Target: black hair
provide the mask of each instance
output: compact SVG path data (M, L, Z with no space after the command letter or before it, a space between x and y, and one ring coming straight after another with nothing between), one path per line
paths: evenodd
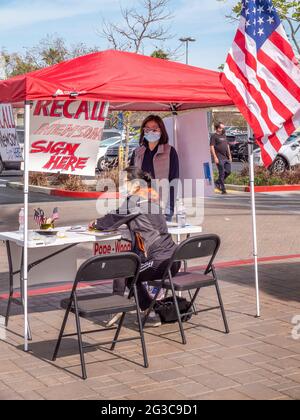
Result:
M219 122L215 124L215 129L217 130L221 128L221 124L222 125L226 126L225 125L223 122Z
M152 178L151 175L143 171L137 167L132 166L125 169L126 174L127 172L127 177L128 181L141 180L147 183L148 187L151 187Z
M143 122L141 127L140 140L140 146L144 145L145 141L145 137L144 130L147 124L152 121L156 122L159 127L161 131L161 137L159 143L160 145L169 143L169 137L164 122L160 116L154 115L149 115Z

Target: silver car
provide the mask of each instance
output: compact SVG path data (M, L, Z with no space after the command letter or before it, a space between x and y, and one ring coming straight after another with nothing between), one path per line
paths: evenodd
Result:
M277 173L281 173L288 169L290 169L300 164L300 130L291 136L284 144L277 156L274 162L270 168L272 172ZM254 153L254 161L257 166L263 166L263 163L260 149L256 149Z

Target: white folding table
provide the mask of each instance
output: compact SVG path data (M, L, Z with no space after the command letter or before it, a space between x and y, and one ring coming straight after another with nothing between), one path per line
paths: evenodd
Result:
M188 225L184 227L180 228L178 226L174 226L170 224L168 229L170 234L173 236L177 238L177 244L181 243L182 236L184 236L188 238L192 235L198 235L202 233L203 231L202 227L200 226Z
M37 240L33 237L37 236L33 231L29 231L29 238L33 239L28 241L28 251L29 255L28 264L29 279L30 285L54 282L74 282L77 271L77 261L80 256L80 251L77 246L83 244L93 243L110 240L121 240L121 234L117 233L98 233L94 235L87 235L73 231L71 232L69 227L55 229L61 232L61 237L49 237L39 236ZM0 234L0 240L5 242L7 252L9 271L9 296L6 317L6 326L8 326L11 304L14 303L24 306L23 262L24 252L24 245L23 234L19 232L4 232ZM19 274L21 296L20 300L14 298L14 279ZM47 266L42 264L47 261Z
M62 237L40 237L36 238L34 231L29 231L28 251L29 253L28 263L29 283L31 286L36 284L56 282L67 283L73 283L78 269L77 264L82 252L78 246L83 244L104 243L123 240L121 232L110 233L98 232L94 234L81 232L71 231L71 227L65 227L63 228L57 228ZM4 242L6 247L9 269L9 294L6 317L6 328L8 325L10 314L11 304L15 303L24 307L24 288L23 275L24 245L23 234L19 232L4 232L0 234L0 241ZM202 234L202 227L188 225L182 228L169 224L169 233L176 238L178 245L183 237L187 238L193 235ZM16 276L19 276L21 297L20 299L14 298L14 281ZM28 339L31 340L31 332L28 324ZM42 263L47 262L46 266Z

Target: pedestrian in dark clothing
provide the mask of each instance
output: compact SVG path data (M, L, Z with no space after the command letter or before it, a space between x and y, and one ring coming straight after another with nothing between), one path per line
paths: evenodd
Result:
M222 122L215 125L216 131L211 137L210 145L212 155L219 172L219 177L216 182L216 186L223 194L227 193L225 185L225 180L230 176L231 172L232 157L230 147L228 143L225 131L225 126Z

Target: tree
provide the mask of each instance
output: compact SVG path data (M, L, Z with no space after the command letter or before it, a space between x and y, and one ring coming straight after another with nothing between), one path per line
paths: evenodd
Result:
M170 56L169 52L167 52L162 49L156 49L151 55L151 57L156 58L167 60L170 60Z
M291 40L294 47L298 55L300 56L300 41L298 35L300 32L300 4L299 0L273 0L273 3L277 10L283 22L287 27L287 31L290 35ZM233 20L237 20L240 17L242 8L242 3L240 0L232 9L231 13L227 17ZM217 0L224 2L227 0Z
M0 54L0 80L6 79L7 75L6 74L6 63L5 58L4 56Z
M170 34L170 28L163 25L173 17L169 10L169 6L170 0L139 0L137 7L129 8L121 8L121 12L123 23L117 24L110 22L103 22L103 28L100 33L103 38L107 39L111 47L117 50L126 51L131 51L137 53L144 53L145 41L159 41L164 42L173 37Z
M9 53L5 50L2 50L1 55L2 59L4 63L4 71L7 78L27 73L38 69L39 67L33 62L31 58L26 55L22 56L21 54L15 53Z
M97 51L97 48L89 48L83 43L68 47L64 39L59 37L48 36L43 39L34 47L25 49L25 53L9 53L4 49L0 54L0 56L4 62L4 69L7 77L11 77L23 74L56 64L69 59L73 58L96 51Z
M111 47L116 50L123 51L129 51L137 53L144 53L145 45L147 41L158 43L163 43L172 38L169 27L164 25L173 17L169 10L169 6L170 0L139 0L138 6L130 8L121 8L121 14L123 22L121 24L117 24L110 22L103 22L103 27L99 34L102 38L106 39ZM124 154L124 160L127 164L129 152L129 145L130 137L133 133L132 122L132 112L123 112L123 120L125 136L125 142ZM167 60L171 58L171 53L155 46L155 51L150 56ZM122 169L123 162L119 162L119 168Z

